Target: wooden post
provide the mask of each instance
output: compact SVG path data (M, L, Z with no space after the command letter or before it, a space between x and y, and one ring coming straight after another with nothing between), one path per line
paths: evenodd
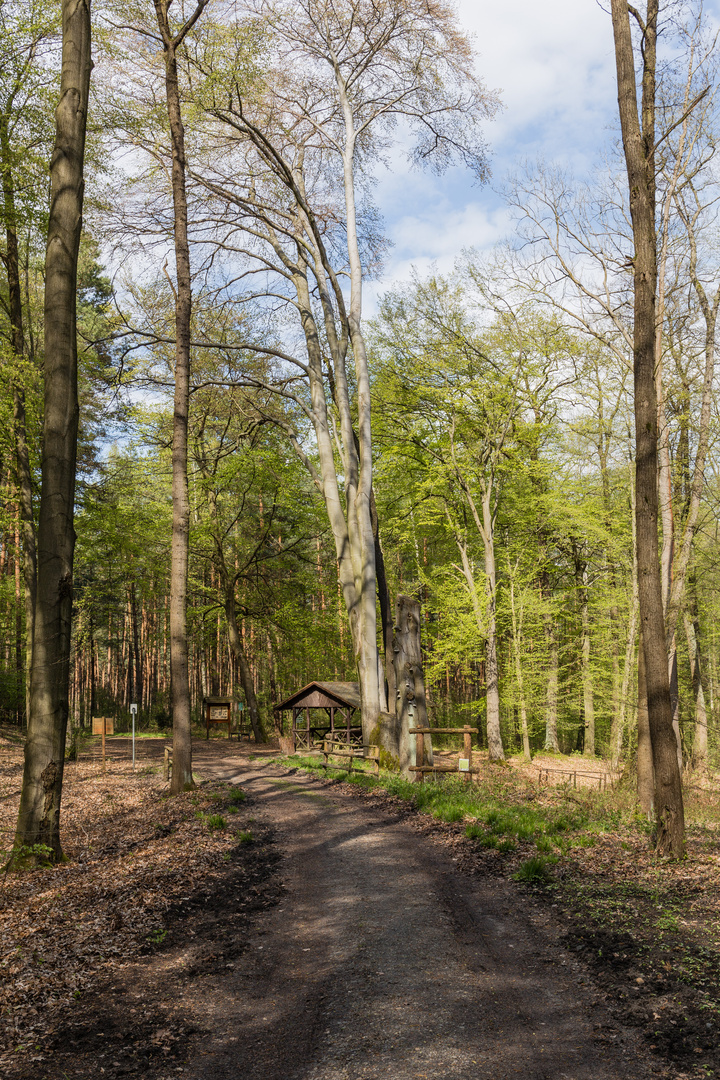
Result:
M311 748L311 742L310 719L310 708L306 706L305 713L306 711L306 730L307 746L308 752Z
M106 719L104 716L102 719L102 733L101 737L102 745L102 770L104 774L106 771L106 747L105 743L106 737Z
M464 730L464 755L468 761L468 771L465 777L466 784L471 781L472 759L472 727L466 726Z
M170 754L171 752L167 745L164 749L164 756L163 773L165 781L169 781L171 765Z
M421 732L415 735L416 741L416 764L421 767L425 765L424 736ZM415 774L421 784L424 782L424 774L422 771Z

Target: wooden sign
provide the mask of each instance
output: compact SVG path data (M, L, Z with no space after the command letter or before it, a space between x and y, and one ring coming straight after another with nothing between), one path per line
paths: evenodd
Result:
M92 717L92 735L102 735L104 730L105 735L114 735L114 718L110 717ZM105 726L103 729L103 722Z

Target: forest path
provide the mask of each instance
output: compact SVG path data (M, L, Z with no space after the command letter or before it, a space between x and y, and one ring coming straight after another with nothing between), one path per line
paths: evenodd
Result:
M631 1037L624 1049L592 1033L603 1028L608 1017L575 964L522 909L522 894L503 880L470 878L456 871L451 856L389 812L314 778L273 767L228 760L203 767L204 774L243 785L253 797L253 813L273 826L283 859L280 870L286 893L278 905L259 916L251 941L231 969L212 974L183 999L196 1025L210 1034L195 1048L183 1072L198 1080L412 1080L416 1078L588 1080L647 1076L643 1053Z

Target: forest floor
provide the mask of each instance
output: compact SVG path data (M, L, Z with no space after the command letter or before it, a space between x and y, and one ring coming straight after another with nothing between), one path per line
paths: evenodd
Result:
M128 740L110 739L105 773L96 751L67 766L63 814L64 865L0 878L0 1074L7 1080L74 1080L141 1076L150 1080L352 1080L430 1078L552 1078L558 1080L720 1076L719 880L718 799L707 789L690 796L689 858L679 865L654 859L645 825L629 816L622 793L537 784L537 768L483 769L483 811L454 814L441 786L426 784L410 799L400 783L341 773L322 776L277 759L277 750L215 740L194 743L198 789L170 800L159 769L166 740L142 740L136 773L128 762ZM0 738L0 846L11 842L21 774L21 745ZM529 863L543 872L520 882ZM576 759L544 765L570 769Z

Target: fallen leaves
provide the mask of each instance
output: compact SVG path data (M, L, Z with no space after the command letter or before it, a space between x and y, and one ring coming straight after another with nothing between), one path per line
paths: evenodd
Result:
M130 764L114 761L104 775L94 760L66 765L63 799L63 846L68 861L56 867L21 873L8 871L0 881L0 1052L10 1053L32 1042L42 1029L44 1011L88 996L96 979L159 945L167 932L164 921L169 906L181 902L224 872L242 818L238 815L226 830L209 831L203 815L223 798L224 784L203 784L199 789L170 799L158 772L151 768L134 773ZM6 744L0 747L0 797L0 834L9 848L14 829L22 765L22 747Z

